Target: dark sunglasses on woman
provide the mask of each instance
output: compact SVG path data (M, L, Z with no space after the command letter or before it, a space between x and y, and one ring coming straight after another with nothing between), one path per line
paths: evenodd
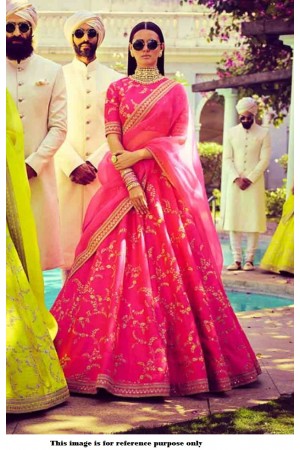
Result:
M139 39L132 43L133 48L137 51L141 51L144 47L145 46L145 42L143 39ZM159 46L157 45L161 45L159 42L153 39L149 39L146 44L149 51L150 50L154 50Z
M78 39L81 39L86 33L88 37L89 38L95 38L97 35L98 34L96 30L92 28L88 29L89 30L84 30L79 28L74 31L73 36L74 36Z
M30 24L29 24L26 22L21 22L17 23L13 22L7 22L6 25L6 32L9 33L14 33L17 26L21 33L27 33L31 28Z

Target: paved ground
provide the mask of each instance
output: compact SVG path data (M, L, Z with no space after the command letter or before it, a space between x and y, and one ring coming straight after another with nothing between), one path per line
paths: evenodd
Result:
M149 427L189 420L216 412L233 410L242 407L253 406L279 397L280 394L289 394L294 392L293 375L293 307L285 307L237 314L242 325L260 361L263 372L256 383L250 386L233 390L226 394L214 395L208 394L181 398L172 398L163 400L147 399L121 399L102 393L97 396L72 395L66 403L51 410L24 415L8 415L6 434L102 434L121 433L140 426ZM226 287L244 288L259 292L288 296L293 296L294 279L266 273L257 269L253 272L223 272L223 280Z

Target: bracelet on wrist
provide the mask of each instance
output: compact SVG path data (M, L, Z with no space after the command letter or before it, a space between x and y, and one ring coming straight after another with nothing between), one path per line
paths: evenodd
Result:
M132 182L132 183L127 186L126 186L128 191L129 191L134 188L136 187L140 187L140 183L138 182Z

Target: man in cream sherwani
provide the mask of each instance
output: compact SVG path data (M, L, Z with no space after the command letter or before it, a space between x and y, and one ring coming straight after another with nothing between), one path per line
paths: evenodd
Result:
M31 190L31 202L36 224L43 271L61 266L63 262L62 248L60 244L59 213L54 162L54 154L64 141L66 134L66 116L67 112L65 83L61 66L34 53L32 43L33 34L37 24L37 12L28 2L7 0L6 23L7 87L17 106L23 124L25 145L25 158L26 168Z
M107 89L110 83L119 79L122 75L99 63L96 58L97 47L102 43L105 35L104 25L100 16L89 11L79 11L66 20L64 28L65 36L74 49L75 56L72 62L63 67L67 89L68 115L68 128L66 140L57 153L55 157L58 186L64 258L64 265L63 278L66 277L73 262L76 247L81 235L83 220L89 201L99 187L99 182L96 174L98 165L107 150L106 144L104 121L104 106Z
M270 163L271 147L269 131L255 123L255 117L257 113L257 103L250 97L245 97L238 102L236 107L239 115L240 124L230 129L223 150L222 186L221 209L221 217L223 229L230 232L230 241L233 258L233 263L228 266L226 270L244 270L249 271L254 269L254 258L260 234L266 230L265 197L265 190L264 173ZM247 237L247 246L244 264L242 268L242 236L244 232Z

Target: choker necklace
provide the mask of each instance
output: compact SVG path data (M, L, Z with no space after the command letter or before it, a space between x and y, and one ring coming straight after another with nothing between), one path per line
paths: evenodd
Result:
M162 76L156 67L154 68L136 68L135 72L134 74L130 76L130 78L142 84L150 84L157 81L162 78Z

